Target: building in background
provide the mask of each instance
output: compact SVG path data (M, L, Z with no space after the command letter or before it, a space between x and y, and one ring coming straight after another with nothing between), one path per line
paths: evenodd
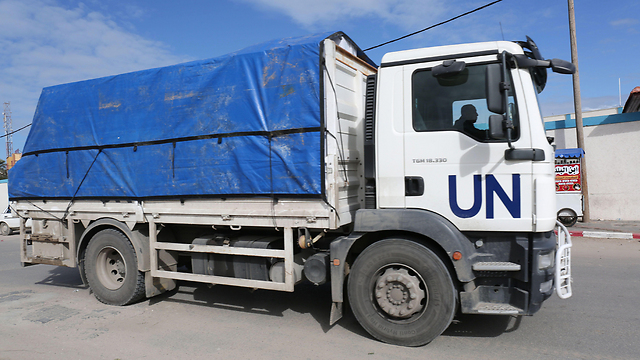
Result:
M615 108L583 112L583 117L585 144L585 156L588 166L588 176L591 219L616 220L640 220L640 152L637 142L640 138L640 112L622 113L623 107ZM574 114L544 117L547 136L554 137L557 149L577 148L576 122Z
M7 171L13 167L17 161L21 159L22 155L19 150L15 150L17 151L14 153L6 159L6 165Z

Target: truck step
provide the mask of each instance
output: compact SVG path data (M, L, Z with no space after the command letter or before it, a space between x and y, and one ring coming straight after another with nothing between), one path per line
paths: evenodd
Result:
M482 314L494 314L511 315L524 314L523 310L514 306L507 304L500 304L481 302L476 306L477 313Z
M508 262L481 262L473 264L472 269L475 271L521 271L521 265L516 263Z

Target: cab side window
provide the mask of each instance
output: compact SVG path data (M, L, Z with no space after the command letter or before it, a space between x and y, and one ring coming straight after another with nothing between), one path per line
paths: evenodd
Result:
M472 65L466 67L462 72L452 75L437 77L432 76L431 70L420 70L415 72L412 77L412 105L413 127L416 132L435 131L458 131L480 142L496 141L488 138L488 124L489 116L493 114L488 111L486 103L485 86L485 73L486 65ZM518 115L516 110L513 115L515 128L513 136L514 141L519 137ZM514 90L509 90L509 102L515 104Z

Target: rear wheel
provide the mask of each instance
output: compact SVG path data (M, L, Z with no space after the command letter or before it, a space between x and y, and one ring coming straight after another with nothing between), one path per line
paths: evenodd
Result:
M121 233L113 229L99 231L89 242L85 255L85 268L87 280L97 299L104 303L112 305L126 305L142 299L145 295L144 273L139 271L135 251L130 241Z
M432 251L423 245L404 239L388 239L376 243L368 247L358 256L349 275L348 286L349 301L353 312L358 321L367 332L379 340L397 345L416 346L427 344L437 337L450 325L455 312L457 295L449 272L440 258Z

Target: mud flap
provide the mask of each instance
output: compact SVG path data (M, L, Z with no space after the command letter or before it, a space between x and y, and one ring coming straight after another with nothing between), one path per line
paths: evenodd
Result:
M145 283L146 297L148 298L159 295L165 292L176 288L176 280L164 278L155 278L151 276L151 271L145 271ZM168 271L177 271L178 256L176 252L171 252L163 250L158 250L158 267L163 270Z
M333 302L331 307L330 320L330 327L343 317L343 303L341 302Z

